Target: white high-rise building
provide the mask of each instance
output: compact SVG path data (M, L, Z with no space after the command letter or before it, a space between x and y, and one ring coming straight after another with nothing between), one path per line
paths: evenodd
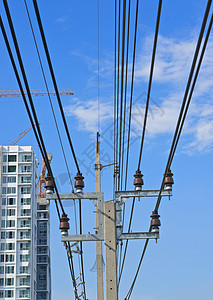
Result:
M35 155L31 146L0 146L0 183L1 187L0 192L0 278L0 299L27 299L36 300L37 280L37 272L36 268L37 256L37 209L36 186L36 174L37 164Z

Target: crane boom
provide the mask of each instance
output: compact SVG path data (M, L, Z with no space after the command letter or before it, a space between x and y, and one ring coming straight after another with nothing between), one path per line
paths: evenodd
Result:
M48 89L50 90L44 89L32 89L31 91L31 95L34 96L48 96L48 91L49 93L49 95L54 96L56 95L55 89ZM21 90L0 90L0 98L17 97L21 97L22 95L20 91ZM59 89L58 91L60 95L73 95L73 92L70 90L72 89ZM26 96L26 89L25 91L24 90Z

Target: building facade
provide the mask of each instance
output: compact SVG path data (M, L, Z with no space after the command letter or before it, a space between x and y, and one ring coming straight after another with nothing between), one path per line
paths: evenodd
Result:
M44 198L38 198L37 201L37 300L44 299L51 300L51 284L50 251L50 221L49 206L49 202Z
M37 203L36 178L37 162L32 147L28 146L0 146L0 183L1 187L0 192L0 286L0 299L29 299L33 300L42 299L50 299L50 267L49 214L49 205L42 199L43 203Z

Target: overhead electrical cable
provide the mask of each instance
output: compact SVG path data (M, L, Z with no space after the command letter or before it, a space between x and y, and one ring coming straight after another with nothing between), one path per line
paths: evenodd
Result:
M44 47L45 52L49 67L53 83L60 110L62 118L67 136L71 150L74 160L78 173L81 173L75 153L73 145L69 131L65 116L63 109L62 103L60 97L56 80L52 64L48 48L41 19L39 9L36 0L33 0L34 7L41 35Z
M45 162L48 172L52 179L54 186L58 199L62 211L65 215L65 212L58 192L53 175L48 159L47 153L46 150L40 129L35 110L32 100L27 80L22 61L17 41L10 14L8 6L6 1L4 0L5 9L7 14L8 20L17 54L23 77L30 102L32 110L36 125L36 127L35 127L27 101L24 92L18 72L16 66L6 33L3 23L1 18L1 27L6 46L9 54L10 58L16 77L19 87L20 88L27 112L34 132L41 152ZM60 217L57 201L55 201L57 210L59 217Z
M127 94L128 76L128 72L129 54L129 44L130 26L130 18L131 4L131 0L129 0L128 11L128 16L127 33L127 37L126 54L126 61L125 76L125 80L124 97L124 111L123 128L123 133L122 150L122 154L121 171L121 185L122 187L123 179L123 173L124 155L124 146L125 142L126 122L126 110Z
M139 2L139 0L137 0L136 6L135 19L134 41L133 50L132 66L131 85L130 100L129 109L129 113L128 132L127 143L126 158L126 162L125 179L125 183L124 187L126 191L127 186L128 170L129 155L130 137L131 124L132 106L133 99L134 81L135 64L136 50L137 34L138 20ZM123 269L124 264L122 261L119 277L121 276ZM126 250L128 243L126 242L124 254L124 259L125 261L126 251ZM134 203L134 198L133 201ZM124 216L123 219L124 221Z
M118 29L117 52L117 90L116 109L116 161L118 166L117 171L118 175L116 178L116 190L118 190L119 174L119 169L120 167L118 163L119 159L118 155L119 149L119 133L118 135L119 129L119 89L120 67L120 37L121 11L121 0L119 0L118 17Z
M142 154L142 152L144 140L146 128L146 126L148 114L149 103L151 90L154 68L156 53L158 37L160 20L162 5L162 0L159 1L158 10L156 24L154 40L152 55L151 64L149 81L147 97L146 104L144 120L142 135L140 151L139 157L138 170L140 170L140 166ZM119 282L120 282L124 265L125 260L127 251L128 244L128 240L127 239L125 247L123 260L121 270L121 272L119 276ZM134 208L135 200L135 198L133 198L132 206L131 211L130 219L129 224L129 230L130 232L132 220Z
M54 119L55 124L61 147L65 163L69 178L70 183L72 188L72 191L74 191L74 187L72 181L70 171L69 169L67 160L60 133L54 109L50 94L43 66L36 39L32 23L28 8L26 0L24 0L28 18L33 37L40 65L42 73L46 88L50 104L52 112ZM77 221L76 206L75 199L73 199L74 205L74 211L75 225L76 235L77 233ZM81 272L80 261L80 259L78 255L79 267L79 272ZM75 282L76 281L73 281L73 285ZM74 288L75 290L75 285Z
M113 1L115 2L114 19L115 24L114 29L115 40L114 41L114 117L114 140L114 165L113 184L113 197L115 192L116 186L116 178L117 160L116 162L117 158L116 151L117 151L116 147L117 135L116 136L117 130L116 126L117 122L116 120L117 118L117 114L116 116L117 108L117 103L116 94L117 96L116 89L116 80L117 60L116 62L117 54L117 46L116 48L117 42L117 0Z
M122 147L122 131L123 125L122 127L123 107L123 97L124 79L124 67L125 49L125 40L126 22L126 0L123 0L123 13L122 32L122 49L121 68L121 73L120 77L121 77L120 96L120 121L119 145L119 166L121 166L121 159L122 151L121 153ZM122 190L121 181L121 172L120 174L121 168L119 168L119 174L118 191L121 187Z
M128 131L127 146L126 163L125 182L125 190L127 185L128 169L129 155L130 137L131 122L132 106L133 99L134 81L135 64L136 50L137 33L138 21L139 2L139 0L137 0L136 5L135 23L134 38L133 55L132 62L132 66L131 85L130 99L129 110L129 114Z
M140 170L140 166L141 162L142 154L143 147L145 134L147 121L148 115L149 104L150 100L150 96L152 84L153 75L154 71L155 60L156 54L157 45L159 29L160 20L161 14L162 4L162 0L159 1L158 9L156 25L155 32L154 42L152 56L150 72L148 89L147 96L145 112L144 119L142 134L140 151L139 158L138 167L138 171Z
M46 88L50 104L54 120L61 147L63 155L65 162L66 167L68 174L71 186L73 191L74 189L68 164L65 152L62 141L58 125L53 105L48 86L47 81L42 63L41 57L39 51L38 46L35 35L31 19L28 8L26 0L24 0L28 18L30 25L31 30L33 37L34 43L36 48L37 56L38 54L39 63L41 68L42 74Z
M197 67L192 85L191 84L192 79L196 65L200 48L202 42L203 36L208 18L209 13L212 1L209 0L206 9L202 25L195 52L188 80L181 108L174 136L172 145L171 147L169 156L166 167L161 186L157 202L155 208L158 211L161 201L161 194L163 190L164 186L165 178L167 172L171 165L177 146L188 110L194 89L195 87L199 72L205 52L213 23L213 13L212 15L207 32L201 53ZM142 262L148 245L149 240L147 239L141 256L137 270L130 288L125 299L128 300L132 293ZM188 102L185 106L185 98ZM189 92L190 86L191 86L190 95ZM149 232L151 232L151 228L150 226ZM184 112L184 107L186 108Z

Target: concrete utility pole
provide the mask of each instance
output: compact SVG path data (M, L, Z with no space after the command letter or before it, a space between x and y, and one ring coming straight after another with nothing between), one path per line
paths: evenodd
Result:
M104 205L104 232L105 254L105 290L106 300L118 300L117 277L117 262L116 255L117 249L116 226L116 225L115 202L105 202Z
M96 256L97 276L97 300L104 300L104 296L103 279L103 271L102 252L103 254L102 247L102 241L97 241L96 244ZM97 133L97 140L95 144L95 165L96 185L96 192L101 192L101 173L100 154L100 150L99 133ZM98 215L98 207L96 207L96 233L98 233L99 226Z
M141 173L137 171L134 179L135 190L125 191L115 191L115 200L104 202L104 194L100 190L100 170L105 166L101 166L100 161L100 144L97 138L96 147L96 192L83 192L83 178L77 178L75 183L76 193L60 193L60 198L64 200L74 199L89 200L96 206L96 222L97 226L95 233L88 232L87 234L68 234L69 225L67 216L63 216L60 220L61 238L61 242L74 242L71 247L80 241L92 241L96 242L97 258L96 256L97 270L97 288L98 300L104 300L103 281L102 248L102 241L104 241L105 247L105 290L106 300L118 300L117 277L117 264L116 253L117 241L137 239L159 239L159 230L160 222L157 210L152 211L151 230L148 232L123 232L123 221L122 223L123 206L125 202L132 198L144 198L149 199L154 197L158 197L161 191L161 197L168 197L172 196L172 183L173 185L172 173L168 171L165 181L165 188L163 191L157 190L142 190L142 186L143 182ZM58 200L58 195L54 193L52 194L47 194L47 200Z

